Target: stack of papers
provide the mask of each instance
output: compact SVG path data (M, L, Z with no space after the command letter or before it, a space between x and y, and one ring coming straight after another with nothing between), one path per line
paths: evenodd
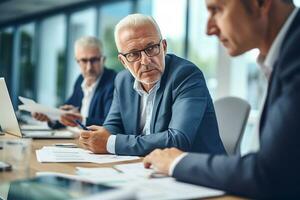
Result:
M67 114L69 113L73 113L73 111L67 111L56 108L51 107L36 103L34 100L19 96L20 101L24 104L23 105L19 105L18 108L20 110L31 112L35 112L42 113L46 115L52 120L59 120L61 115Z
M116 165L112 168L85 168L77 167L77 174L84 180L89 181L95 183L99 183L108 185L118 187L122 190L126 189L136 192L136 199L148 200L157 199L163 200L176 199L190 199L210 197L224 195L224 191L214 189L176 181L173 177L159 178L150 178L149 173L153 173L155 171L152 169L145 169L142 162L137 163ZM92 200L101 199L101 193L89 199Z
M93 163L108 163L126 161L139 159L139 157L135 156L122 156L107 154L94 154L90 151L84 149L78 148L70 148L60 147L50 146L46 146L41 149L37 150L36 151L37 160L40 162L54 162L58 163L71 162L76 162L80 163L84 162Z

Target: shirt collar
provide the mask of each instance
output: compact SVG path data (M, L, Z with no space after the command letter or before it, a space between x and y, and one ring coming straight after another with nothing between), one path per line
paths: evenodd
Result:
M300 8L295 8L286 21L272 44L270 49L266 57L259 55L257 59L258 64L267 68L272 71L274 65L278 58L279 54L280 48L287 33L299 9Z
M98 84L100 81L102 77L103 72L102 74L101 72L101 74L91 86L87 86L85 78L83 81L81 85L82 90L85 91L91 91L95 90L98 85Z
M134 90L141 96L152 93L153 91L157 91L160 86L160 80L150 89L148 93L144 90L140 82L135 79L133 87Z

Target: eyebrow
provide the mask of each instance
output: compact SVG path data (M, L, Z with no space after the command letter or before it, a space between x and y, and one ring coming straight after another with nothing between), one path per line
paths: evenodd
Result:
M157 44L153 41L149 42L143 49L144 49L152 45ZM142 50L140 49L133 49L129 51L127 52L129 53L136 52Z

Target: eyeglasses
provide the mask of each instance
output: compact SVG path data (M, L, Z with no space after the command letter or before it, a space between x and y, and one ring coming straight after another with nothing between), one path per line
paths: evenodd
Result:
M85 66L89 63L92 65L94 65L100 62L103 57L104 56L102 56L98 57L86 58L78 59L77 61L80 65Z
M152 57L157 56L160 52L160 44L162 40L161 38L160 41L156 44L154 44L145 48L145 49L134 51L128 53L122 54L124 53L118 53L125 57L128 62L135 62L141 59L141 52L143 51L148 57Z

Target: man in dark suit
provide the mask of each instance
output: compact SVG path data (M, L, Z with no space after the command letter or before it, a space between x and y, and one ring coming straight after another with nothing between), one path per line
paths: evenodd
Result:
M102 44L96 37L81 37L75 43L75 57L80 67L81 75L77 78L72 95L71 96L60 109L65 110L73 111L73 112L63 115L59 121L52 121L45 115L41 113L32 113L33 117L41 121L47 121L49 126L53 128L59 128L65 126L78 126L73 120L78 120L87 125L97 124L98 125L102 125L107 115L111 105L113 94L114 86L113 86L116 73L112 70L105 68L104 65L105 58L103 55Z
M115 39L117 47L120 52L118 58L127 70L119 73L116 78L114 96L113 102L109 113L102 127L93 126L89 127L90 131L82 131L80 141L89 149L97 153L112 153L124 155L145 155L156 148L176 147L186 151L201 152L221 154L225 153L219 134L215 113L211 98L207 88L203 74L194 64L188 61L171 54L166 54L167 48L167 43L162 37L158 26L152 17L139 14L134 14L126 17L118 23L115 29Z
M235 194L255 198L300 198L300 192L300 86L300 14L291 0L206 0L208 10L210 14L206 31L210 35L216 35L232 56L239 55L251 49L256 48L260 49L259 61L266 74L270 76L267 96L260 122L260 150L255 153L250 153L242 157L235 155L231 156L207 154L185 153L177 149L156 150L144 158L145 167L153 166L159 171L172 176L179 180L187 182L220 189Z

